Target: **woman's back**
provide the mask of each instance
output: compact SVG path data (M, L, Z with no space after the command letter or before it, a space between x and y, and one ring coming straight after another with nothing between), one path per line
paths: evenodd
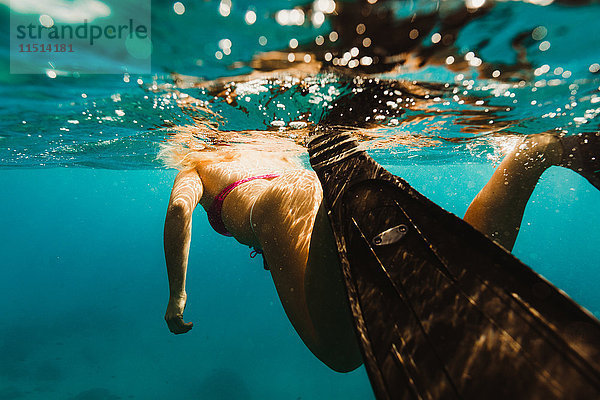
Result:
M238 181L251 177L272 174L283 174L291 171L303 169L298 162L280 153L256 151L219 151L209 153L190 155L193 160L194 168L202 180L204 191L200 204L206 209L210 207L214 198L228 186Z

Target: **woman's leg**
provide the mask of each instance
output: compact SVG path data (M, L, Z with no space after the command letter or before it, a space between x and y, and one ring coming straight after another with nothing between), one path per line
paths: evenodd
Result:
M489 181L473 200L465 215L464 220L493 240L508 250L512 250L518 234L526 205L542 173L552 165L559 165L562 159L562 148L559 137L549 134L539 134L527 138L510 153L506 157L495 171Z
M255 230L260 242L280 299L290 321L308 348L322 361L332 369L342 372L353 370L363 362L356 341L348 306L345 301L345 291L342 281L336 249L326 215L321 207L322 193L316 174L305 170L286 174L274 180L273 184L257 202L254 209L253 221L256 225Z
M362 364L362 359L347 298L337 247L324 205L321 203L317 214L312 232L309 253L305 275L305 290L308 309L313 324L319 336L319 342L323 349L322 358L331 367L340 372L345 372L353 370Z

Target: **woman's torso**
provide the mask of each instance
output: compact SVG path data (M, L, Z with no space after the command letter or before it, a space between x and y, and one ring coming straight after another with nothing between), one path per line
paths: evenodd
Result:
M204 191L200 204L208 211L216 196L226 187L239 180L254 176L277 173L278 177L271 179L257 179L239 185L223 201L222 218L226 228L240 243L262 249L280 298L288 317L308 347L323 360L341 360L342 365L350 365L347 370L355 369L361 361L345 297L335 243L322 204L322 189L315 173L305 169L283 157L267 153L259 154L245 153L230 161L201 165L197 169L203 183Z
M203 183L203 193L200 203L208 213L216 197L229 186L235 183L248 178L267 175L272 176L267 179L255 179L239 184L223 200L221 212L221 217L225 227L238 241L244 244L260 247L252 238L253 234L250 224L250 213L254 206L258 212L261 205L259 199L269 187L290 179L290 173L293 177L298 174L313 176L313 173L303 168L297 163L290 161L288 157L275 153L250 151L234 155L229 159L211 163L201 163L195 167Z

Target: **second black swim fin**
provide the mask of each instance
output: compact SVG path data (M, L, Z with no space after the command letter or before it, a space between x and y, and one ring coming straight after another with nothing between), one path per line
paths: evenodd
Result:
M325 130L311 138L309 145L311 163L322 184L325 202L337 244L349 301L369 378L378 399L600 399L600 325L594 317L516 258L456 216L445 211L412 188L403 180L389 173L361 150L351 134Z

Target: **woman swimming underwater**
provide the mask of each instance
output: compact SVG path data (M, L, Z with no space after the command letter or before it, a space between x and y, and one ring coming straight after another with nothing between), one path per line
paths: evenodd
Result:
M280 153L251 150L238 151L225 149L213 151L188 151L175 156L180 171L175 180L168 205L164 234L164 244L170 293L165 319L170 330L177 334L188 332L193 324L184 322L183 315L187 297L185 283L191 234L192 213L199 203L206 211L210 222L217 232L232 236L240 242L261 251L287 316L307 347L330 368L342 372L350 371L361 365L362 361L345 295L336 248L322 201L322 189L315 173L307 170ZM541 174L553 165L571 168L585 177L596 187L600 189L598 150L600 146L600 136L593 134L561 138L552 134L540 134L527 137L507 155L485 186L470 205L463 219L510 251L515 242L527 202Z
M183 322L182 316L186 301L185 280L190 242L192 213L199 203L207 212L212 225L219 233L231 235L241 243L262 251L265 263L269 269L287 316L308 348L327 365L338 371L350 371L361 365L361 357L354 336L351 317L347 308L335 247L329 225L321 205L322 191L315 173L302 168L280 155L255 151L233 152L226 151L194 159L177 175L171 194L165 222L164 243L169 281L170 295L165 318L172 333L186 333L193 325Z

